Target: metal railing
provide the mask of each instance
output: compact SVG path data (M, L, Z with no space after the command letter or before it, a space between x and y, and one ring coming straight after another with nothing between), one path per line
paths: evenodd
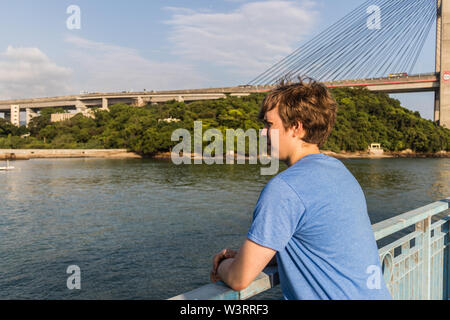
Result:
M431 299L435 300L450 299L450 247L449 232L450 216L449 207L450 197L380 222L372 226L376 241L387 242L379 250L380 259L383 271L383 276L393 299ZM279 279L277 267L268 267L254 280L250 286L241 291L235 291L231 289L222 282L215 284L209 284L169 299L170 300L245 300L270 289L279 284Z
M449 207L450 197L381 222L373 226L376 240L380 240L406 228L414 228L408 234L397 240L386 245L379 249L380 259L382 263L384 279L394 299L450 299L449 284L449 214L443 214ZM438 219L434 216L441 215Z

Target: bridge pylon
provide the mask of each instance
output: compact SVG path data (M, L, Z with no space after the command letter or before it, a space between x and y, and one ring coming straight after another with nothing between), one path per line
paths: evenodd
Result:
M450 0L437 0L436 39L436 71L440 76L440 85L439 89L435 94L435 105L434 120L440 125L450 129Z

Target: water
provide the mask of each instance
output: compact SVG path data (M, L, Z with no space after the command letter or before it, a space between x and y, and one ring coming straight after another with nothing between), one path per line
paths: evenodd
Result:
M16 171L0 172L0 299L165 299L193 289L208 283L212 255L225 247L238 248L244 240L251 222L252 212L260 191L270 177L260 176L259 167L250 165L176 166L165 160L113 159L38 159L13 163ZM450 159L353 159L343 161L360 183L366 195L370 218L373 223L450 196ZM78 265L81 269L81 290L68 290L66 285L68 265ZM258 298L275 299L280 298L280 289L274 289Z

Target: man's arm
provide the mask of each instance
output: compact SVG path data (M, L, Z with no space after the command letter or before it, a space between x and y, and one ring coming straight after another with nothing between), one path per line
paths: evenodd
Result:
M223 281L235 291L240 291L248 287L263 270L275 255L276 251L272 249L262 246L248 239L246 239L243 245L235 257L230 259L227 259L221 262L217 270L217 275L219 279Z

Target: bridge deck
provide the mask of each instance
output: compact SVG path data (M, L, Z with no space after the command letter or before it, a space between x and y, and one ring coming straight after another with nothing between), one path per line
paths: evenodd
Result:
M181 101L187 101L224 98L226 94L235 95L246 95L259 92L267 92L275 87L268 85L266 86L243 86L216 88L181 90L155 91L131 92L99 93L93 93L55 97L22 99L6 100L0 101L0 110L10 110L11 105L18 105L22 108L32 108L36 109L49 107L70 106L74 106L80 101L88 105L97 104L101 104L102 99L106 99L117 102L131 101L139 98L146 102L162 102L177 99ZM370 90L391 93L409 92L430 91L436 91L439 87L439 75L435 73L414 75L398 78L386 78L364 79L324 82L329 88L350 87L366 87Z

